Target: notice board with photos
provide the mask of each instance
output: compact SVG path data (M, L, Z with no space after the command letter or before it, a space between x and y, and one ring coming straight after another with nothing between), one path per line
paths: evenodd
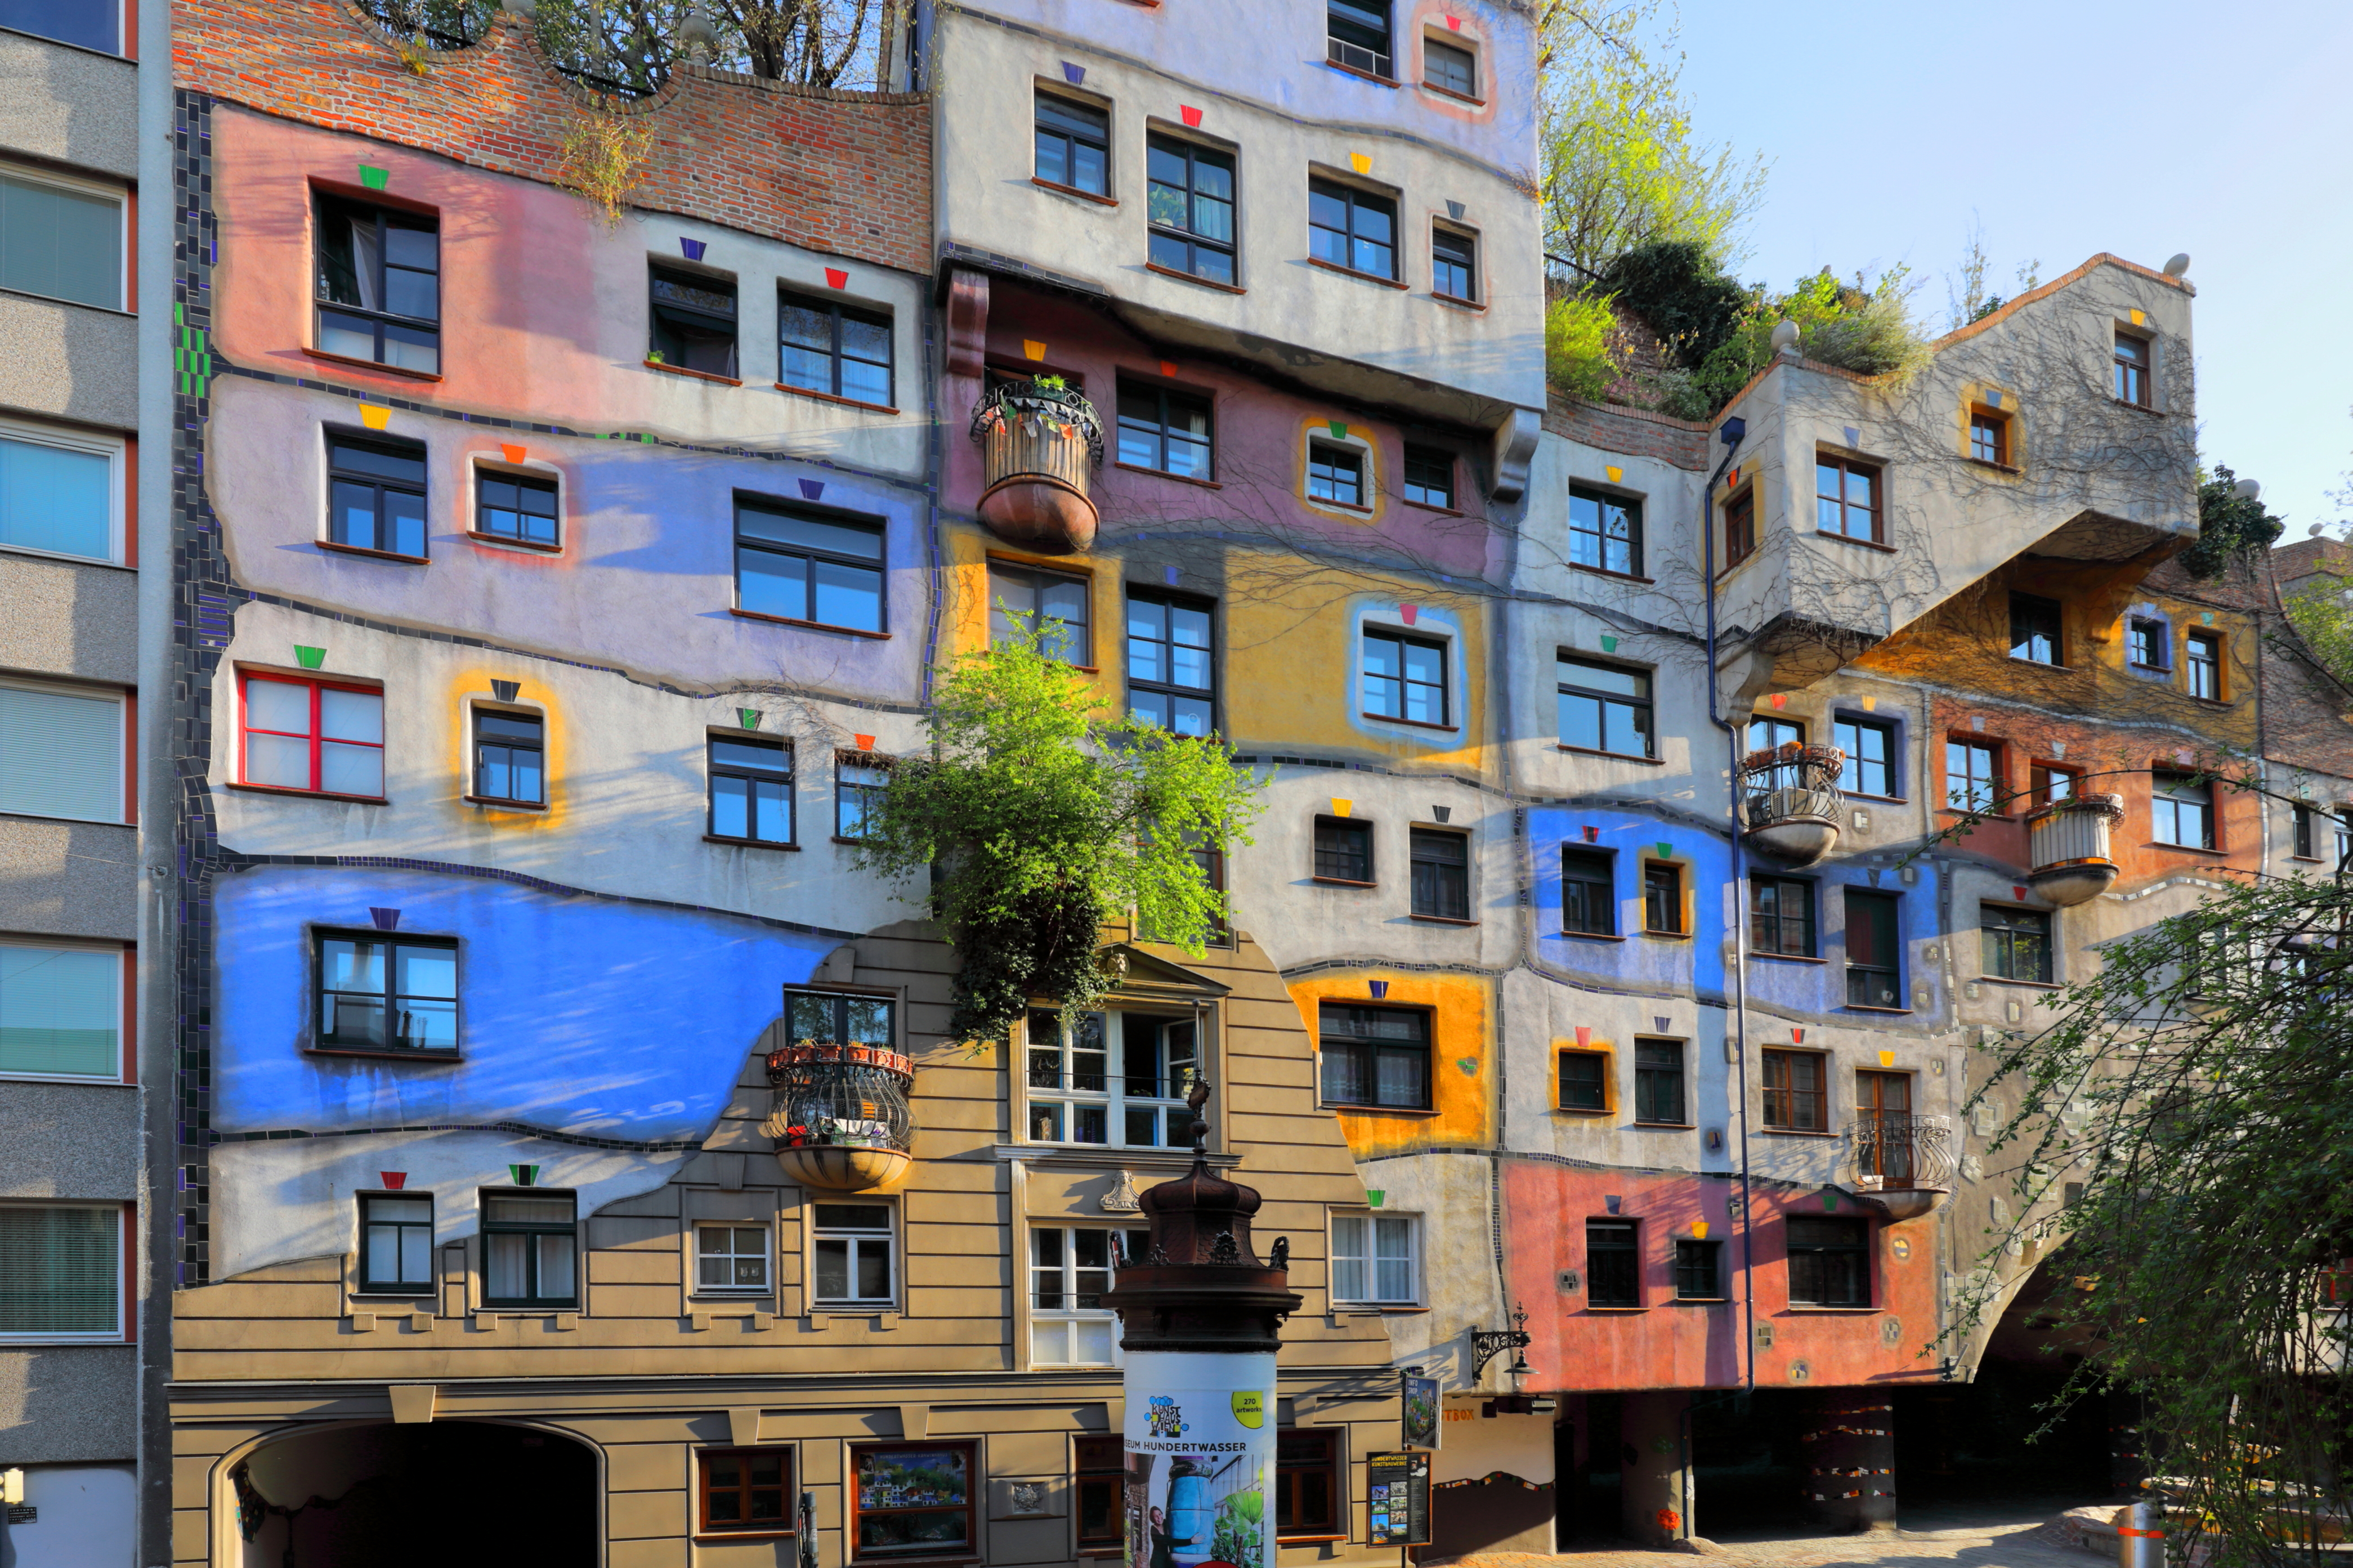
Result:
M1429 1544L1430 1541L1430 1456L1424 1452L1374 1453L1367 1459L1369 1544L1377 1546Z

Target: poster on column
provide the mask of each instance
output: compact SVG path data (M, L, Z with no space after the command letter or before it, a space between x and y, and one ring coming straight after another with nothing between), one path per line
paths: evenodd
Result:
M1127 1568L1275 1568L1275 1359L1272 1354L1131 1352L1124 1365L1124 1539Z

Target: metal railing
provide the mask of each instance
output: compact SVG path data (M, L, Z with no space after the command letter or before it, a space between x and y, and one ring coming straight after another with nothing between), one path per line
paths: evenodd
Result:
M1388 55L1366 47L1349 43L1336 37L1330 37L1328 41L1327 59L1332 63L1387 79L1391 79L1391 58Z
M1027 1082L1030 1089L1085 1094L1120 1093L1126 1099L1182 1101L1198 1079L1188 1070L1170 1079L1112 1071L1065 1071L1057 1067L1037 1064L1028 1068Z
M1744 820L1754 830L1797 818L1836 820L1842 799L1837 785L1845 758L1840 748L1792 742L1747 753L1742 762L1740 781Z
M1949 1119L1897 1112L1866 1113L1849 1126L1848 1136L1852 1184L1862 1191L1889 1191L1949 1187L1955 1173Z

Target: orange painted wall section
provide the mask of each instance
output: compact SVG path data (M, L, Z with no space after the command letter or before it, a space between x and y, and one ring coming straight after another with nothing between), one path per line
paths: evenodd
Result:
M1494 1093L1492 982L1476 976L1390 973L1373 969L1348 974L1322 974L1291 984L1290 989L1312 1037L1316 1032L1319 1004L1324 1000L1430 1009L1435 1050L1432 1067L1432 1110L1417 1112L1337 1110L1351 1152L1359 1161L1410 1152L1419 1148L1486 1143L1493 1138ZM1386 980L1388 994L1377 1000L1371 995L1369 981Z

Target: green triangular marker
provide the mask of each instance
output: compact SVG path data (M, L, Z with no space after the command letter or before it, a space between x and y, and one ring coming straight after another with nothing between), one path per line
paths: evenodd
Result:
M762 715L759 710L746 708L737 710L741 727L746 730L756 730L760 728Z
M539 1167L535 1164L510 1164L509 1168L513 1184L522 1187L534 1186Z
M1667 841L1659 841L1655 846L1661 859L1672 858L1672 847L1671 843Z
M1825 1190L1822 1194L1823 1205L1826 1212L1836 1212L1839 1206L1840 1195L1835 1190Z
M384 191L388 185L388 170L362 163L359 167L359 174L362 184L368 190Z
M322 647L295 645L294 653L301 667L306 669L317 669L322 667L325 650Z
M1612 636L1603 636L1599 639L1602 650L1606 653L1610 653L1616 650L1619 639Z
M1327 424L1333 437L1339 439L1345 439L1348 434L1348 425L1343 420L1329 420Z

